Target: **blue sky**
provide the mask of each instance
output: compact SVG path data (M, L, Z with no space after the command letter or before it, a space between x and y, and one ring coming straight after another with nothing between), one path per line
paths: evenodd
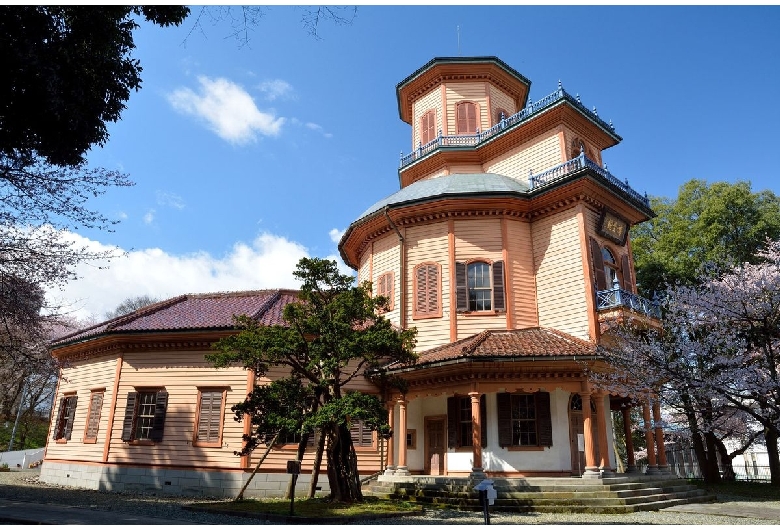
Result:
M245 45L230 36L230 24L201 17L201 28L191 31L199 8L178 29L142 25L135 35L135 56L143 66L143 88L131 96L120 122L110 125L110 141L89 153L89 164L127 172L136 186L112 190L91 205L121 222L112 233L82 230L74 237L96 248L115 247L128 252L105 270L82 265L79 279L51 297L70 302L78 317L101 316L129 296L147 294L161 299L183 293L298 286L291 273L300 256L336 257L338 235L369 206L398 189L398 156L411 150L411 128L398 118L395 85L435 56L497 56L532 81L530 97L534 101L556 90L558 81L607 121L611 120L624 141L602 154L611 172L644 194L674 197L680 185L693 178L717 181L751 180L754 191L768 189L780 194L778 182L780 67L780 6L424 6L359 6L352 25L338 26L326 21L319 26L320 40L310 37L301 24L301 7L269 6Z

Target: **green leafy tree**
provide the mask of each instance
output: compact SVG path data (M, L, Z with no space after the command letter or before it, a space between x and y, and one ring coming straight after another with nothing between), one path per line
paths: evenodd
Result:
M680 284L689 285L698 283L702 277L702 268L706 266L722 271L741 263L756 263L758 251L764 249L768 238L774 240L780 237L780 199L771 191L752 192L750 182L740 181L735 183L717 182L710 184L703 180L692 180L681 186L676 199L651 197L651 207L657 213L656 217L631 229L631 242L636 267L638 288L647 297L665 291L668 285Z
M214 346L217 352L206 357L218 368L238 364L262 377L272 367L285 368L307 388L315 398L305 409L299 434L318 432L327 440L327 469L332 501L353 502L362 500L356 456L350 432L351 423L360 420L369 428L383 432L387 430L387 412L377 396L348 391L349 383L364 377L366 371L390 362L412 362L415 357L413 353L416 330L397 330L378 310L386 304L384 297L372 297L369 283L355 286L353 277L339 273L335 262L316 258L302 258L294 274L302 283L298 302L286 305L282 316L287 325L263 326L246 316L238 317L239 333L218 341Z

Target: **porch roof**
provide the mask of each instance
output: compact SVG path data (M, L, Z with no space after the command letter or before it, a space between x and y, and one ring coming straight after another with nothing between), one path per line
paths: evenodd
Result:
M564 357L573 359L577 357L594 357L598 355L597 345L551 328L536 327L516 330L486 330L480 333L455 342L419 353L417 361L411 364L390 366L389 371L408 371L434 364L467 359L487 360L516 359L520 358L527 359L551 360Z

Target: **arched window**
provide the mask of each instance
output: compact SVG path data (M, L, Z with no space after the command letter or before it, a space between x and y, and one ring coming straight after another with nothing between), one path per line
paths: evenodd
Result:
M494 125L499 123L503 120L509 117L509 114L505 109L501 108L497 108L495 112L494 121Z
M506 311L503 266L503 261L496 261L491 264L483 261L475 261L467 264L460 262L456 263L456 282L457 308L458 312L479 311Z
M423 146L427 144L436 138L436 114L435 110L429 110L421 117L420 132L420 141Z
M456 105L456 120L457 134L475 134L477 130L477 107L475 103L466 101L465 102L461 102Z
M611 289L614 285L616 279L618 279L618 268L617 263L611 251L605 247L601 250L604 268L605 280L607 289Z

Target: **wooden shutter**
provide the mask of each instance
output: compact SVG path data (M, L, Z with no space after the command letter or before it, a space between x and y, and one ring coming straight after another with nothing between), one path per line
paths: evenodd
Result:
M73 424L75 417L76 407L78 398L75 396L71 396L66 398L65 402L67 405L67 416L63 436L66 440L70 440L72 432Z
M550 397L549 392L535 392L535 399L538 435L538 442L540 446L550 447L553 445L552 434L552 425L551 416Z
M415 269L415 280L416 286L414 311L416 316L441 316L441 305L439 299L440 267L436 264L431 263L418 265Z
M103 392L94 392L91 394L85 436L85 441L89 440L92 441L96 440L99 427L99 423L103 400Z
M155 408L155 413L152 428L150 432L150 439L154 442L161 442L163 439L163 435L166 412L167 408L168 394L166 391L158 391L156 395Z
M200 408L199 412L198 425L197 440L203 442L218 442L220 435L220 427L223 403L222 402L223 392L221 391L205 391L201 392Z
M492 266L493 294L493 301L494 305L493 309L499 311L506 311L505 293L504 274L504 261L495 261Z
M431 110L423 115L421 122L421 130L420 134L421 138L421 144L425 145L435 139L436 135L435 131L436 117L435 111Z
M462 102L457 105L457 134L474 134L476 131L477 118L476 117L476 105L471 102Z
M459 431L458 427L459 421L459 397L447 397L447 424L448 448L455 448L459 447L458 433Z
M65 399L64 397L59 400L59 408L53 434L53 439L56 440L63 438L64 426L65 404Z
M622 277L621 284L622 288L628 291L636 292L632 278L629 258L628 254L624 254L621 259L621 269Z
M387 298L387 306L388 310L393 310L393 296L394 292L393 279L393 272L388 272L383 274L378 278L377 295Z
M508 447L512 445L512 428L511 405L511 394L507 393L497 393L497 399L498 433L500 447Z
M463 312L468 311L468 296L467 273L467 264L460 262L456 262L455 266L456 278L456 290L457 302L456 306L457 312Z
M480 397L480 419L481 441L481 447L487 447L487 416L486 395L482 394Z
M127 396L127 401L123 423L123 427L121 439L124 441L130 441L134 438L135 416L138 394L137 392L129 392Z
M600 246L596 238L590 237L590 247L596 282L596 290L600 291L609 288L606 284L606 278L603 259Z

